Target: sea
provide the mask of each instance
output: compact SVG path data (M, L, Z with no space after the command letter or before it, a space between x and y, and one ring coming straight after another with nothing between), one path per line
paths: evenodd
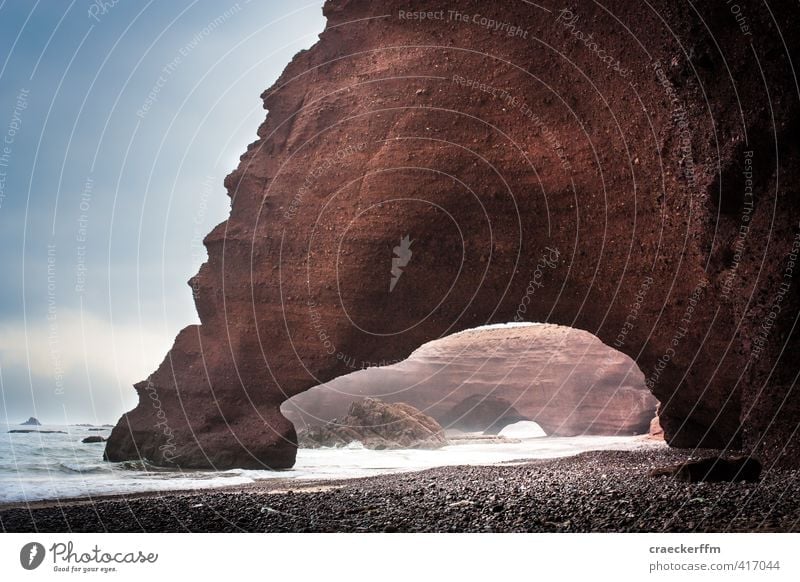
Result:
M26 502L146 492L203 489L246 484L273 479L308 480L345 479L420 470L443 466L468 465L489 465L568 456L591 450L627 450L665 446L658 442L644 439L640 436L595 436L553 437L517 430L507 442L466 440L434 450L369 450L357 443L341 448L299 449L293 469L280 471L235 469L224 471L198 470L166 470L138 462L109 463L102 460L104 443L82 443L85 437L95 435L107 437L111 427L61 425L25 426L0 424L0 503ZM11 433L11 430L54 431L46 432Z

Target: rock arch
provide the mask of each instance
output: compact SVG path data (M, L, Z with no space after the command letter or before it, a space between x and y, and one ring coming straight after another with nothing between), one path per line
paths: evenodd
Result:
M619 0L558 12L521 3L459 2L459 18L446 11L431 19L408 16L406 2L328 1L328 26L313 49L298 54L263 98L269 115L226 183L232 202L230 218L205 237L209 258L191 282L201 325L184 328L161 366L137 388L141 402L114 427L105 452L110 461L144 457L160 464L188 467L288 467L294 462L296 434L278 408L286 398L368 363L396 362L427 341L479 325L516 320L541 321L585 329L636 360L660 402L660 419L670 445L749 448L766 457L797 464L797 398L792 391L799 364L786 356L796 345L797 286L788 266L797 230L798 150L789 137L797 130L798 93L790 63L799 61L796 40L775 33L798 26L796 13L753 10L754 50L727 12L670 1L656 10L638 2ZM741 172L751 151L753 179Z
M546 324L507 324L469 330L424 344L401 363L357 371L294 396L281 405L281 411L300 432L346 416L352 402L370 398L390 403L408 404L437 421L445 430L496 435L506 426L521 421L535 421L548 436L602 435L611 436L648 434L658 403L644 385L644 376L632 359L605 345L586 331Z

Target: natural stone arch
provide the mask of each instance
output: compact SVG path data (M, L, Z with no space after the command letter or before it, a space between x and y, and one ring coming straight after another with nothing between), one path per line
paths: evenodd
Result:
M233 202L229 219L206 236L209 259L191 282L202 325L184 328L159 370L137 387L141 402L116 425L105 452L110 460L144 457L158 463L194 467L286 467L294 462L295 429L278 411L285 398L352 370L353 362L398 361L427 341L468 328L522 318L582 328L635 359L661 403L660 418L670 445L736 447L742 442L776 458L788 443L789 460L796 461L794 399L788 398L798 363L779 360L793 338L791 319L779 320L759 359L747 359L782 278L798 212L788 196L773 193L774 169L766 158L759 174L746 251L733 264L730 249L744 214L738 168L748 147L770 152L770 126L778 143L787 141L798 99L785 61L760 62L771 90L781 89L782 100L765 109L766 87L747 66L753 55L721 14L702 14L715 39L697 30L698 15L676 2L659 10L626 1L580 7L581 22L600 32L605 52L626 60L628 74L610 67L571 35L557 19L521 2L489 7L468 1L459 10L520 24L531 40L507 39L480 25L449 22L410 22L398 17L405 4L340 1L326 3L327 29L314 49L298 54L263 100L270 114L236 170L225 181ZM389 293L393 249L406 235L412 240L412 258ZM797 152L789 150L782 181L797 179ZM779 55L789 50L773 34L760 40ZM797 307L796 286L792 280L783 305ZM732 78L716 74L724 56ZM769 14L752 15L767 30ZM626 30L613 15L625 15Z
M649 434L658 403L645 386L643 374L632 360L585 331L548 324L515 323L473 329L445 337L421 346L407 359L397 364L359 370L296 395L281 405L281 412L293 422L299 433L346 417L352 404L368 398L390 403L407 404L437 421L445 430L458 437L463 432L496 435L507 426L522 421L534 421L549 436L562 437L584 435L621 436Z

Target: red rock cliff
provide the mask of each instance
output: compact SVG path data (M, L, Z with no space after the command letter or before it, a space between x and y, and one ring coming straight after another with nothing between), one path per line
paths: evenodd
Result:
M570 12L551 1L457 2L336 0L325 4L328 27L312 50L299 53L263 99L269 116L226 184L233 203L230 218L205 237L209 259L192 281L201 325L184 329L160 367L137 387L141 402L115 426L105 452L110 461L143 457L157 463L187 467L288 467L295 458L295 430L278 410L284 399L369 363L398 361L426 342L480 324L526 319L584 328L635 359L660 403L660 420L670 445L744 447L783 462L798 464L798 399L792 388L799 368L795 354L798 295L791 254L798 230L798 88L791 67L800 60L797 5L740 1L748 29L725 8L667 0L654 7L632 0L580 4Z

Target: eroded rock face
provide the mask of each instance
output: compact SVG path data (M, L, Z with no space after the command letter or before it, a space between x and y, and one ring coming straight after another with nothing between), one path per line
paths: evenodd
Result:
M391 404L368 398L351 404L347 415L339 419L299 432L299 445L308 448L345 446L353 442L359 442L369 449L430 449L439 448L447 444L443 429L436 421L408 404L400 403Z
M648 438L655 440L664 440L664 432L660 424L658 417L652 419L648 433Z
M610 348L585 331L554 325L530 325L467 331L425 344L404 361L391 366L363 370L311 389L290 399L282 407L282 412L297 426L314 426L342 415L353 399L374 397L386 401L408 403L433 417L447 429L496 434L506 425L523 420L534 420L551 436L646 434L655 413L657 401L644 386L644 377L630 358Z
M791 391L797 372L797 284L789 264L798 225L798 90L790 66L800 61L798 9L792 2L748 10L749 36L727 10L708 4L667 1L654 6L632 0L580 4L574 11L546 11L526 2L458 2L461 18L419 21L406 17L409 2L338 0L325 4L328 27L314 47L297 55L263 99L270 114L226 184L233 203L230 218L205 237L209 258L191 282L201 323L182 330L161 367L137 387L141 402L114 427L105 452L109 460L145 458L160 464L193 467L288 467L294 462L296 433L278 409L286 398L366 365L401 360L425 342L486 323L527 319L584 328L635 359L660 403L659 418L669 444L687 446L745 446L768 458L797 465L800 451L794 432L800 418L800 400ZM474 15L518 27L519 34L483 25ZM613 63L579 39L589 34ZM442 3L421 1L413 9L439 11Z

